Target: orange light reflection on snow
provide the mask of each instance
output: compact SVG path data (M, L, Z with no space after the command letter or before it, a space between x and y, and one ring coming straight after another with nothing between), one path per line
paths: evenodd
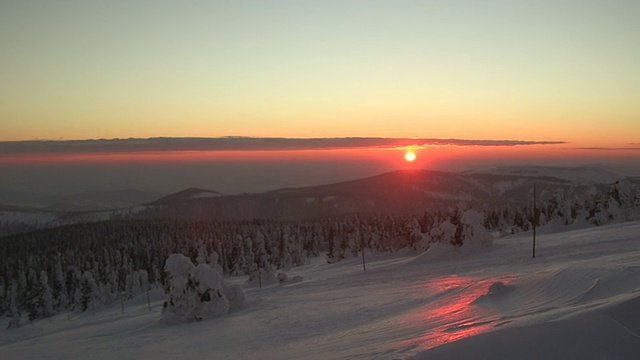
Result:
M501 315L496 307L475 305L473 302L487 293L489 286L496 282L509 283L509 279L498 278L481 279L454 275L431 278L421 286L427 294L434 294L434 298L415 312L411 312L403 321L408 322L408 326L420 331L420 336L404 341L400 345L406 346L414 345L423 350L431 348L489 331L496 326Z

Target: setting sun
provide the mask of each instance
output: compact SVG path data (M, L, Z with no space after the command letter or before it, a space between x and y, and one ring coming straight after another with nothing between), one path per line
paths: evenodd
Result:
M415 160L416 158L416 154L414 152L410 151L406 153L404 157L406 161L411 162Z

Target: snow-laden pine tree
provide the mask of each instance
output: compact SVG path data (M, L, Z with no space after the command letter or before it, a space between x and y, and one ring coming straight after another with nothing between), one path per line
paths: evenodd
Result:
M126 291L129 297L132 298L138 295L142 292L141 280L139 271L134 271L126 275Z
M9 294L9 310L6 316L11 318L8 325L8 328L16 328L22 326L22 315L18 303L18 287L16 283L13 283L10 289Z
M38 276L33 268L30 268L28 272L27 292L26 295L27 298L26 305L29 321L33 321L42 317L42 311L44 307L44 301L43 296L44 290Z
M81 282L81 290L80 288L81 296L80 305L83 312L87 310L90 306L94 305L94 296L97 288L97 284L93 275L90 271L86 270L83 275Z
M5 289L4 285L0 282L0 313L4 314L8 308L8 302L7 292ZM1 278L0 281L2 281Z
M49 285L47 273L43 269L40 273L40 284L42 291L42 308L41 313L42 317L51 317L54 313L54 304L52 292L51 288Z
M457 226L455 225L446 218L437 228L432 229L431 235L435 241L443 242L447 242L449 243L454 244L455 235L456 235Z
M464 245L477 245L487 247L492 245L493 238L489 232L484 228L485 214L473 209L468 209L462 215L460 221L462 225L462 237Z
M634 196L633 189L629 181L616 181L611 187L608 193L608 202L607 211L609 212L610 216L613 221L627 221L631 219L634 211Z
M55 268L54 279L52 289L52 294L54 298L55 302L54 307L58 309L67 309L68 305L68 299L66 283L64 274L59 256L56 261Z
M244 307L244 294L239 286L225 286L221 272L205 263L194 266L190 259L181 254L171 254L165 264L165 270L168 274L166 291L167 295L163 310L163 316L170 321L197 321L226 315L230 309L236 310Z

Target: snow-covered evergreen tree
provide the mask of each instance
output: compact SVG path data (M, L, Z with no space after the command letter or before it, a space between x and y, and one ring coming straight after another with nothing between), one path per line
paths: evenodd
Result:
M244 295L240 287L225 287L221 273L216 269L204 263L194 266L190 259L181 254L173 254L168 257L164 268L168 273L168 282L166 290L167 296L163 311L164 318L186 321L202 320L226 315L232 306L225 292L227 289L235 310L244 306Z
M62 269L62 263L59 257L56 262L55 269L54 278L52 286L52 295L54 299L54 303L55 308L60 309L67 309L68 305L68 299L66 283L64 273Z
M8 304L7 291L5 290L5 286L2 284L0 284L0 314L4 314L7 310L8 308ZM0 281L2 280L1 278Z
M431 232L432 237L437 241L444 242L448 242L454 244L455 234L458 227L448 220L444 220L440 225Z
M18 299L18 286L14 283L11 287L9 295L9 310L7 316L11 318L8 325L8 328L16 328L22 326L22 315L19 308Z
M82 277L81 284L81 294L80 307L82 312L86 311L89 307L94 305L94 295L97 288L97 284L92 273L89 271L85 271Z
M462 234L464 245L478 245L487 247L492 245L492 235L484 228L485 214L470 208L463 213L460 220L463 227Z
M49 285L47 273L43 269L40 273L40 286L42 290L42 308L41 313L42 317L48 317L54 315L54 304L52 292L51 288Z

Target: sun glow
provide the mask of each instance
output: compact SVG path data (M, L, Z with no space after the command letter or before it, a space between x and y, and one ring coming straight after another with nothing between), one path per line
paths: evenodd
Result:
M416 154L414 152L410 151L408 152L406 152L404 156L405 160L409 162L413 162L416 158Z

